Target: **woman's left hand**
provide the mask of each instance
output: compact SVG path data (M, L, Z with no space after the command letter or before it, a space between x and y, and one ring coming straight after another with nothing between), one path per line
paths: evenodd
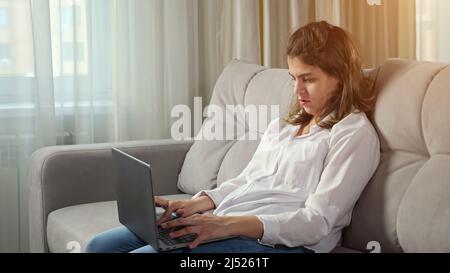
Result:
M200 243L206 240L230 236L232 235L233 231L231 227L232 223L232 217L222 216L217 216L210 214L195 214L188 217L181 217L167 222L162 224L161 227L165 229L170 228L184 226L183 228L177 230L170 233L170 236L173 238L179 237L188 234L197 234L197 238L189 244L189 248L193 248L197 247Z

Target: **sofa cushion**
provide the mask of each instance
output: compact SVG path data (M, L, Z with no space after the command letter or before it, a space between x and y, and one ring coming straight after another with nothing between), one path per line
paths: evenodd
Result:
M225 181L231 178L238 176L247 165L253 156L259 144L260 139L255 140L251 140L248 131L245 135L245 140L234 141L222 161L217 177L217 185L219 185Z
M238 138L239 131L235 129L228 139L221 140L196 140L187 154L180 173L178 181L178 187L182 192L194 194L202 190L214 188L217 184L217 176L224 157L233 144L234 140ZM256 65L234 60L223 71L216 83L210 104L211 105L220 109L225 113L228 105L244 105L244 96L249 82L255 75L266 68ZM200 137L203 129L212 127L217 121L223 125L226 117L218 117L213 115L211 111L208 111L207 116L197 137Z
M426 149L429 156L421 168L412 179L399 208L397 224L397 231L400 244L405 252L450 252L450 144L450 124L449 120L450 114L450 67L448 66L437 73L428 87L423 102L423 106L421 114L422 131Z
M343 245L355 249L365 249L368 242L379 241L382 252L423 251L427 250L440 251L450 251L450 224L449 217L450 202L449 183L450 171L448 167L450 160L450 142L448 138L450 131L448 119L450 112L448 106L450 99L448 88L450 84L450 70L447 64L408 61L395 59L387 61L381 66L375 87L379 94L374 114L374 120L380 139L382 155L379 167L361 196L353 212L352 223L345 231Z
M248 130L243 138L234 142L232 146L227 153L221 164L217 181L217 186L223 182L240 174L250 161L268 125L273 119L281 117L282 118L286 117L294 95L292 86L290 83L291 79L286 69L269 69L260 72L252 78L245 93L244 106L251 111L255 108L256 116L256 120L249 124L248 117L246 121Z
M59 253L77 251L78 246L80 251L83 251L88 241L95 235L102 232L121 225L118 220L117 207L116 201L91 203L67 207L54 211L49 214L47 224L47 234L48 244L50 252ZM170 200L179 199L189 199L193 196L186 194L178 194L174 195L162 196ZM160 208L157 208L157 213L164 211Z

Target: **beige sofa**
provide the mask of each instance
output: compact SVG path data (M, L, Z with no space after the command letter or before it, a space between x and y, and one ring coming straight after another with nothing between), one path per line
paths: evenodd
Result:
M396 59L387 61L378 68L366 72L376 81L375 88L379 95L375 111L372 117L381 141L382 157L379 167L363 193L354 210L351 225L344 230L342 244L335 252L369 251L396 252L450 252L450 121L450 68L448 64L416 62ZM123 147L128 152L152 164L156 193L171 198L188 198L198 190L213 187L240 172L250 159L258 144L258 140L192 141L157 140L123 143L49 147L39 150L31 156L29 174L30 206L30 247L32 252L55 252L82 251L87 241L97 233L119 225L117 215L113 183L110 147L115 146ZM281 115L285 115L292 98L292 90L286 70L265 68L235 60L230 63L217 81L211 103L223 107L228 104L239 105L280 105Z

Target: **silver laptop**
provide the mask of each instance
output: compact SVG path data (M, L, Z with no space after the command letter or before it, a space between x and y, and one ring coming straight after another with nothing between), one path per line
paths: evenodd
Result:
M175 228L165 229L157 226L156 222L157 218L161 216L162 213L157 214L154 199L152 180L152 172L150 164L144 162L116 148L112 148L112 155L114 167L116 174L116 188L118 209L119 221L132 232L158 251L167 251L185 247L196 238L196 234L190 234L176 238L171 238L169 235ZM232 238L230 237L222 238L205 241L203 243Z

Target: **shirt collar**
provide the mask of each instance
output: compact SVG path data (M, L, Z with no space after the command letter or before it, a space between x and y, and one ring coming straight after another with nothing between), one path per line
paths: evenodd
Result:
M294 138L298 131L300 127L300 125L295 125L297 126L291 126L290 130L289 128L290 137L291 139ZM310 135L320 130L322 129L324 129L316 124L311 127L309 133L306 135ZM327 115L323 120L325 120L332 119L336 114L336 110L334 110L334 111Z

